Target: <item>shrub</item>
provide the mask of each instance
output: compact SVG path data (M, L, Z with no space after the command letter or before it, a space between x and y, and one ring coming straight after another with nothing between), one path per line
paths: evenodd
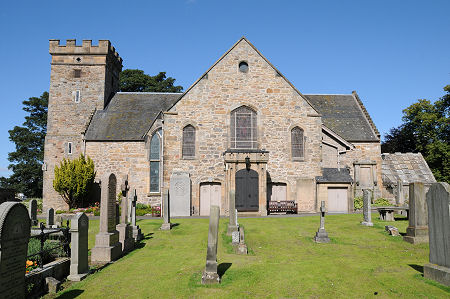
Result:
M373 206L391 206L391 205L390 201L384 198L377 198L379 199L375 200Z
M63 198L70 208L75 208L82 207L84 203L84 199L89 195L93 185L95 176L94 165L93 161L89 157L85 158L82 153L78 159L70 160L64 158L59 167L55 165L55 178L53 182L53 187Z
M152 207L149 205L138 203L136 203L136 215L138 216L142 216L146 214L151 214L152 212Z
M57 257L64 256L64 252L62 248L62 247L49 251L49 249L53 248L59 245L60 243L59 241L51 240L46 240L44 243L43 250L44 248L44 253L42 257L43 259L43 264L46 264L53 261ZM36 253L40 252L40 240L36 238L32 238L29 240L28 247L28 255L36 254ZM35 255L31 257L30 256L30 260L34 262L39 262L41 257L39 256L41 255Z
M56 212L54 213L58 214L62 214L68 212L64 210L56 210Z
M359 196L354 198L354 208L355 210L359 210L363 208L363 197L361 196Z

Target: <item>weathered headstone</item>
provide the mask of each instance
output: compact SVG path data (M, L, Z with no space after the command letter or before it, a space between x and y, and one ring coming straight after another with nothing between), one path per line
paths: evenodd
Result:
M133 189L132 196L129 201L131 204L131 211L130 218L131 216L132 235L133 237L136 242L142 240L144 237L138 225L136 225L136 212L137 194L136 189Z
M27 256L29 237L30 239L31 223L29 214L26 208L23 204L15 202L5 202L0 205L0 297L5 298L25 298L25 277L26 267L25 267Z
M373 226L373 224L371 220L371 191L367 189L364 189L363 192L363 213L364 221L360 224L367 226Z
M210 216L209 227L208 240L206 262L206 266L202 276L202 284L211 284L220 283L220 277L217 272L217 252L218 238L219 216L220 210L218 206L211 205L210 210Z
M80 281L86 277L89 273L88 258L88 238L89 220L85 213L79 212L71 219L71 225L70 229L71 237L71 245L70 274L66 279L73 281Z
M395 236L400 236L398 229L399 228L393 227L395 226L386 225L385 227L385 231L389 232L390 235Z
M46 219L46 223L47 227L52 227L54 224L54 210L53 208L49 208L47 211Z
M430 252L428 264L424 265L424 277L435 280L444 285L450 286L450 186L446 183L434 183L426 194L428 210L429 230L429 248Z
M164 221L160 229L163 230L169 230L171 229L170 216L170 207L169 194L167 190L164 190L163 193L163 217Z
M429 241L428 232L428 219L426 199L424 184L419 182L415 182L409 186L409 225L406 231L406 235L403 237L403 240L413 244L421 243L425 243Z
M320 210L321 214L320 215L320 226L314 238L314 241L318 243L326 243L330 242L330 240L324 226L325 220L325 210L326 212L325 206L325 202L323 201L321 201L321 205Z
M189 173L183 172L174 172L170 178L170 188L169 192L170 196L170 215L175 217L178 216L190 216L191 206L191 183Z
M134 240L132 237L132 228L127 222L127 214L128 203L127 203L129 187L128 184L128 176L125 176L121 185L121 191L122 195L121 206L120 224L116 224L116 229L119 233L119 241L122 245L122 253L126 253L133 249L134 245Z
M239 233L239 231L233 231L232 234L232 245L238 245L240 240Z
M230 190L229 195L229 222L227 230L227 235L232 235L233 232L238 231L237 216L237 211L235 207L235 192L234 190Z
M99 232L96 236L96 242L94 247L91 252L91 262L109 262L118 258L121 254L121 243L119 243L119 234L115 228L116 216L116 187L117 181L114 174L111 174L104 177L101 183L101 197L100 220L100 228Z
M396 199L396 203L399 207L400 206L404 204L404 197L403 186L403 182L402 180L398 180L397 182Z
M55 225L54 223L53 228L58 228L62 226L63 219L62 218L60 215L56 215L55 220Z
M29 203L29 216L31 220L31 224L32 226L36 226L38 225L37 214L37 202L35 199L31 199Z
M239 244L237 248L237 253L240 254L244 254L246 255L248 253L247 246L245 242L245 236L244 229L243 227L239 227Z

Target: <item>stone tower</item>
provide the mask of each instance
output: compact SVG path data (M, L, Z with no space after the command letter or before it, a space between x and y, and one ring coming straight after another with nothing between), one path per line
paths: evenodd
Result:
M67 208L66 204L53 188L54 168L64 158L77 158L82 152L84 155L84 134L92 116L96 110L102 110L113 96L119 89L119 74L122 68L122 60L111 44L109 40L99 40L97 47L93 46L91 40L83 40L81 47L76 45L76 40L67 40L66 45L60 45L60 40L50 40L49 51L52 56L47 128L47 134L45 140L45 146L43 170L44 177L43 188L44 210L51 207L58 209Z

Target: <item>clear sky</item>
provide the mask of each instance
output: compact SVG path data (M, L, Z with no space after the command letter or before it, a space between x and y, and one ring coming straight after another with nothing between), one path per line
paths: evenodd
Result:
M442 88L450 82L450 1L379 0L375 1L348 0L312 1L248 1L216 0L116 1L82 1L42 0L22 1L0 0L0 78L2 114L0 121L0 175L7 175L7 154L15 149L9 138L8 130L23 123L25 114L22 110L22 101L33 96L38 96L49 89L50 70L49 39L77 39L80 45L82 39L92 39L96 45L98 39L110 39L124 61L124 68L139 68L152 75L164 70L186 89L242 36L246 36L302 93L349 93L353 90L357 91L379 130L383 135L392 127L401 124L402 110L421 97L435 101L444 94Z

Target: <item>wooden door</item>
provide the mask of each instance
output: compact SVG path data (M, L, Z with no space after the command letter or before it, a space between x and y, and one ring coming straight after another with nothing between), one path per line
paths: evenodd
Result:
M200 186L200 215L203 216L209 216L210 214L210 207L211 205L215 205L220 207L221 189L221 184L219 183L202 183Z
M235 179L236 191L236 209L239 211L259 211L259 185L258 181L259 177L257 172L253 170L242 169L236 173Z
M347 213L348 211L348 205L347 188L328 188L328 212L337 213Z

